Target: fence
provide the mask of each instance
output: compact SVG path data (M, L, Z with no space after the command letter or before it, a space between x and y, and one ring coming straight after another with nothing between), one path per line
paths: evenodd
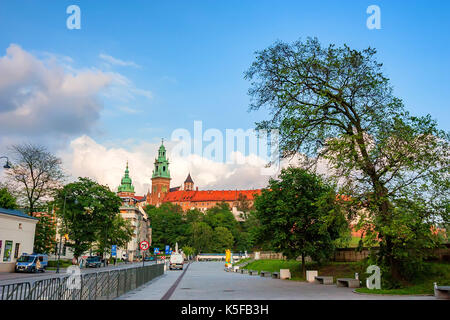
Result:
M81 275L80 285L77 289L73 289L69 280L69 276L46 279L33 282L26 282L3 285L0 286L0 300L108 300L116 298L128 292L137 288L158 276L164 274L164 264L156 264L152 265L92 273Z

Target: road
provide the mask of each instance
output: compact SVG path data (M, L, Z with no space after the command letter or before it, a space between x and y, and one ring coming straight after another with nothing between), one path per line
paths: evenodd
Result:
M268 278L224 271L224 262L192 262L186 271L167 271L164 275L153 280L147 284L118 298L120 300L159 300L163 299L178 300L308 300L312 299L317 300L403 300L408 299L435 300L434 296L396 296L366 295L354 293L351 288L339 288L334 285L320 285L301 282Z
M14 273L0 272L0 285L3 285L21 282L33 282L46 279L57 277L63 277L67 276L66 269L61 267L59 274L54 270L48 270L43 273ZM108 267L94 268L85 268L81 269L81 274L95 273L95 272L115 270L134 267L142 266L142 262L133 263L121 264L115 266L110 264ZM154 261L146 261L145 264L146 265L154 264Z

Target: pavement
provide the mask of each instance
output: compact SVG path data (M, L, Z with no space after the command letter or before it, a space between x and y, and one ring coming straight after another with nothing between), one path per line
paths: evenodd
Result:
M3 285L21 282L33 282L46 279L58 277L63 277L67 276L66 269L64 268L60 268L60 273L56 273L56 270L46 270L45 272L37 273L28 273L0 272L0 285ZM92 268L82 268L81 271L82 274L86 274L104 271L109 271L129 268L133 267L142 266L142 262L137 262L133 263L123 263L116 265L109 265L108 267ZM146 265L154 264L154 261L146 261L145 264Z
M407 296L375 295L359 294L352 291L355 289L338 287L334 285L320 285L297 281L275 279L224 271L224 262L191 262L186 271L168 270L164 275L157 278L145 285L118 298L118 300L159 300L163 298L173 300L436 300L435 296ZM182 276L181 280L177 283L175 282Z

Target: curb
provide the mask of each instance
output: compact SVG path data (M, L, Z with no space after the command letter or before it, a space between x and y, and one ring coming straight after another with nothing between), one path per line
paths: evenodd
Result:
M394 296L399 297L405 296L403 297L428 297L433 296L435 295L429 294L417 294L413 295L401 294L385 294L367 293L361 293L356 291L356 289L351 291L353 292L353 293L361 295L376 296L383 296L390 297Z

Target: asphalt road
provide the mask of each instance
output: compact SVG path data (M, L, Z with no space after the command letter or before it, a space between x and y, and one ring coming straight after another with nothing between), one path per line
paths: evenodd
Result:
M367 295L355 293L349 288L339 288L335 285L321 285L295 281L274 279L231 272L224 272L224 262L193 262L184 271L168 270L164 275L153 280L147 284L118 298L126 300L159 300L163 299L184 300L308 300L312 299L317 300L403 300L408 299L435 300L434 296L397 296Z
M59 274L54 270L47 270L42 273L14 273L0 272L0 285L3 285L21 282L31 282L57 277L63 277L67 276L66 269L61 267ZM81 274L86 274L110 270L115 270L134 267L138 266L142 266L142 262L138 262L134 263L120 264L115 266L110 264L108 267L94 268L85 268L81 269ZM149 261L145 262L145 266L146 265L154 264L154 261Z

